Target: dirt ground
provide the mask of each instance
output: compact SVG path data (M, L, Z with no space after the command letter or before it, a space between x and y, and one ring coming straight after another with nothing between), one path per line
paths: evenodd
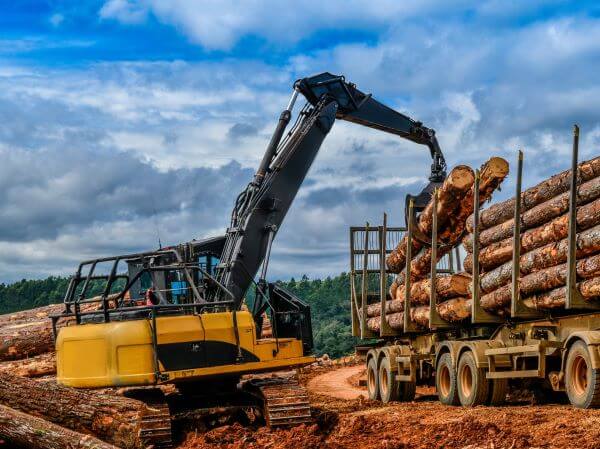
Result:
M316 424L283 430L272 430L262 427L249 427L236 423L215 428L207 432L190 432L179 449L254 448L285 449L289 448L384 449L508 449L547 448L600 449L600 410L577 410L565 405L509 405L501 407L477 407L471 409L441 406L433 395L433 389L420 390L414 402L384 405L364 399L357 380L360 375L360 368L351 366L320 371L303 376L307 382L316 418Z

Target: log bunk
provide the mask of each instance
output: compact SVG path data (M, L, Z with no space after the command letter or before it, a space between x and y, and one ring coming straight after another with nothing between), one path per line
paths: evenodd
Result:
M514 197L482 209L483 205L500 185L508 173L508 163L500 158L491 158L475 173L467 166L456 166L438 190L436 201L432 200L414 223L415 231L405 233L400 242L386 258L387 272L396 274L384 301L366 305L363 319L368 330L376 335L382 332L382 310L390 330L401 331L435 328L431 317L436 316L441 327L461 322L495 322L506 316L525 317L544 312L597 307L593 300L600 298L600 157L579 163L574 153L575 178L572 168L557 174L521 192L523 154L519 153L517 193ZM467 254L463 263L464 272L435 274L435 264L461 242ZM576 289L577 304L567 305L569 288ZM428 243L423 236L437 239Z

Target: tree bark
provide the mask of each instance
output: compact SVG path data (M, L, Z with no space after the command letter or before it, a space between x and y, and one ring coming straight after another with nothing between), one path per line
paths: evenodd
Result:
M547 291L565 285L568 268L566 264L562 264L531 273L531 274L521 277L519 281L519 291L522 298L541 292ZM480 300L481 306L487 310L492 310L505 307L510 304L512 285L508 284L482 296ZM596 255L578 261L576 266L577 276L583 279L595 277L600 275L600 255Z
M0 361L18 360L54 351L54 342L50 315L59 314L65 309L64 304L55 304L13 314L0 315ZM75 321L75 317L65 317L57 320L57 329ZM81 311L86 312L98 309L98 304L94 303L81 304Z
M58 314L62 312L65 308L65 304L62 303L58 304L53 304L23 311L0 315L0 327L10 323L32 321L40 321L46 319L48 319L49 315Z
M566 302L566 287L559 287L543 293L529 297L524 299L524 303L527 307L545 310L565 307ZM579 282L577 285L580 292L583 298L588 301L596 300L600 298L600 277L596 277Z
M539 227L527 230L521 236L521 252L525 253L552 242L556 242L567 237L568 233L569 219L568 213L561 216ZM513 243L513 238L508 238L499 242L493 243L481 250L479 260L480 266L484 271L488 271L512 259ZM577 230L582 231L600 224L600 198L590 203L580 207L577 212L576 216ZM463 263L467 271L472 271L472 254L467 254Z
M464 297L460 297L447 300L437 305L437 309L440 316L443 319L450 322L459 322L467 319L471 317L472 299Z
M104 442L92 436L73 431L49 422L37 417L29 415L5 406L0 405L0 438L20 447L30 449L119 449L115 446Z
M0 361L13 360L21 359L40 354L54 351L54 344L51 323L49 319L40 321L18 322L5 325L0 328Z
M54 353L45 353L31 358L14 361L9 361L0 363L0 372L2 372L23 377L28 377L32 378L56 374L56 362Z
M414 307L410 309L411 319L413 321L420 327L428 327L429 323L429 306L420 306L418 307ZM385 318L392 329L402 331L404 328L404 312L386 314ZM380 332L381 316L377 316L367 319L367 328L375 332Z
M524 231L545 224L558 217L563 221L568 216L567 212L569 208L569 191L562 194L527 211L522 214L521 230ZM598 203L600 196L600 177L591 180L581 185L578 191L578 195L577 204L579 208L577 215L577 222L581 222L580 226L585 226L589 227L597 224L597 217ZM487 247L503 240L512 238L514 228L512 219L481 232L480 235L480 246L483 252ZM463 239L463 245L468 252L472 252L472 233ZM596 221L592 224L589 220Z
M568 249L568 240L564 239L558 242L553 242L525 253L520 258L520 274L524 276L533 272L566 262ZM480 285L482 293L488 293L510 282L512 278L512 260L480 276ZM600 251L600 225L590 228L577 235L576 246L576 254L577 258L583 258L594 254Z
M569 169L553 176L522 192L521 197L521 202L522 210L525 211L534 207L569 190L571 174L571 170ZM480 225L482 230L490 228L506 221L512 218L514 211L515 199L511 198L502 202L495 204L480 212ZM600 156L594 159L580 163L579 168L580 182L586 182L600 175ZM471 215L467 220L467 228L472 234L473 228L473 218Z
M463 165L458 165L452 169L448 176L444 181L439 193L437 210L438 216L438 229L443 228L444 224L452 215L459 205L461 200L472 186L474 181L474 175L473 171L470 167ZM398 273L405 268L406 260L406 249L409 235L405 234L400 242L397 246L387 258L386 263L389 270L395 273ZM418 218L417 225L420 231L426 235L431 235L432 227L433 201L430 201ZM412 248L412 253L416 254L424 245L413 237L411 244Z
M394 313L403 311L404 307L404 301L400 299L396 299L392 300L386 300L386 313ZM376 317L381 315L381 303L374 303L376 304L371 304L367 306L367 317Z
M469 287L471 280L471 276L466 273L457 273L450 275L443 275L437 276L436 283L436 295L439 300L449 299L455 297L469 295ZM413 283L411 286L411 294L410 296L412 305L420 305L429 304L431 292L431 278Z
M143 443L139 439L138 433L142 417L149 410L143 402L121 396L107 395L87 390L79 390L67 387L51 382L40 382L30 379L0 372L0 403L30 414L42 417L53 423L63 426L78 432L93 434L106 442L122 447L142 447Z

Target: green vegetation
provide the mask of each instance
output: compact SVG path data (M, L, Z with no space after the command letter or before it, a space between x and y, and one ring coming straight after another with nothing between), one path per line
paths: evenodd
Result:
M307 276L303 276L299 282L292 278L289 282L278 282L284 287L300 298L309 303L311 310L315 348L317 355L327 354L331 357L337 357L351 353L358 340L352 337L351 332L350 299L349 301L350 289L349 274L344 273L332 278L310 280Z
M352 352L357 340L351 337L351 330L349 296L349 277L345 272L332 278L310 280L307 276L303 276L299 281L292 279L286 282L278 281L282 286L309 303L311 307L315 350L318 355L327 354L333 357L338 357ZM24 280L11 284L0 284L0 314L8 313L61 302L63 298L68 285L68 278L60 277L50 277L42 280ZM101 285L93 286L88 296L92 296L101 292Z

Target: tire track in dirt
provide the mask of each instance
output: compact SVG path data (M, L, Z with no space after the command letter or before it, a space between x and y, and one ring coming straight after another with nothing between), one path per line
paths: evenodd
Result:
M351 384L350 379L360 374L364 369L364 365L361 364L354 366L345 367L324 373L313 378L309 381L307 387L310 392L317 394L325 395L344 400L354 400L361 397L367 398L366 391L356 387Z

